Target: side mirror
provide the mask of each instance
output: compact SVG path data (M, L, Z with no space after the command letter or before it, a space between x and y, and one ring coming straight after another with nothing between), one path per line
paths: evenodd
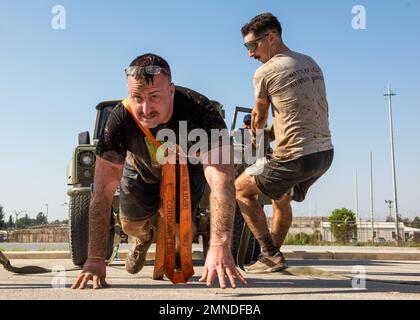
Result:
M83 132L79 133L78 137L78 141L79 145L84 144L90 144L90 136L88 131Z

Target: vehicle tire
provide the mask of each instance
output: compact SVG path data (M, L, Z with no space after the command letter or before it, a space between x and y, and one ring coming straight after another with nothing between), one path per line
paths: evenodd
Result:
M74 264L82 267L87 259L88 254L89 232L89 215L90 195L80 195L78 196L70 197L69 208L69 245L71 257ZM113 249L114 233L114 227L113 218L111 214L111 221L107 247L107 260L111 257Z
M232 253L235 263L237 263L237 255L238 251L244 223L244 220L238 205L236 205L234 225L232 237L232 243L231 247ZM249 264L253 261L254 255L255 245L256 241L254 235L253 237L252 233L249 241L245 258L244 264Z
M252 259L252 261L257 261L261 252L261 248L259 242L255 240L255 244L254 251Z
M113 244L114 246L114 239L115 233L114 220L112 212L111 213L110 229L109 231L107 247L106 260L109 260L111 257L114 249Z
M69 206L69 243L71 258L74 264L78 266L82 266L85 262L87 258L88 250L89 228L89 211L90 195L81 195L79 196L70 197Z
M208 234L202 235L203 249L203 253L204 259L206 259L209 248L209 244L210 238L209 232Z

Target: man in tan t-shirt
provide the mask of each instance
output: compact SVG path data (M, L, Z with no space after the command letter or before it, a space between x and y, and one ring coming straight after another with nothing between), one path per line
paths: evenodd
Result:
M249 56L263 62L262 66L254 74L255 104L252 114L251 129L255 140L256 130L263 129L267 122L269 109L271 103L275 138L275 149L272 156L267 156L264 160L249 168L236 180L236 197L242 213L248 226L261 246L261 254L257 262L246 270L250 273L259 273L274 272L287 268L286 262L280 250L289 229L292 219L291 200L302 202L310 186L329 169L333 158L333 148L328 120L328 106L323 74L320 68L312 58L290 50L282 41L282 28L277 18L270 13L264 13L255 17L241 29ZM256 196L262 193L272 199L273 211L271 234L267 224L264 212L257 200Z

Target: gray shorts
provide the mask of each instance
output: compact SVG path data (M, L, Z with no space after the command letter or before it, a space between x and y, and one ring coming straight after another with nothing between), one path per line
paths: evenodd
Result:
M331 165L334 153L333 149L304 156L295 160L285 162L281 162L275 158L267 158L262 173L255 176L256 185L263 194L274 200L278 200L285 194L289 194L294 201L300 202L304 200L309 187L327 171Z
M151 184L144 181L134 168L126 165L124 167L120 191L120 216L130 221L139 221L148 219L158 213L160 196L160 183ZM203 170L202 165L190 165L189 169L191 200L192 215L193 221L197 216L199 203L205 189L206 183ZM179 224L179 189L177 186L176 208L177 208L176 220ZM179 173L177 169L177 177Z

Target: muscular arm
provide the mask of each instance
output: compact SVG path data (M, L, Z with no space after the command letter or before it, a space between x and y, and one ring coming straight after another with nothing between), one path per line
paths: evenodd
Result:
M205 160L203 165L205 177L211 189L210 200L211 223L210 226L210 243L230 246L234 220L235 208L234 174L233 160L228 164L222 164L222 157L223 152L230 152L230 155L233 155L233 151L231 150L231 146L224 146L215 150L215 148L202 156ZM219 161L212 161L218 163L212 163L211 157L213 152L219 152Z
M123 165L114 164L98 156L96 156L96 162L94 184L94 191L93 198L90 204L89 213L89 257L106 257L106 249L109 230L110 216L113 197L116 189L121 180Z
M251 114L251 127L254 137L257 129L264 129L268 119L268 115L270 103L270 100L266 98L256 98L254 107Z

